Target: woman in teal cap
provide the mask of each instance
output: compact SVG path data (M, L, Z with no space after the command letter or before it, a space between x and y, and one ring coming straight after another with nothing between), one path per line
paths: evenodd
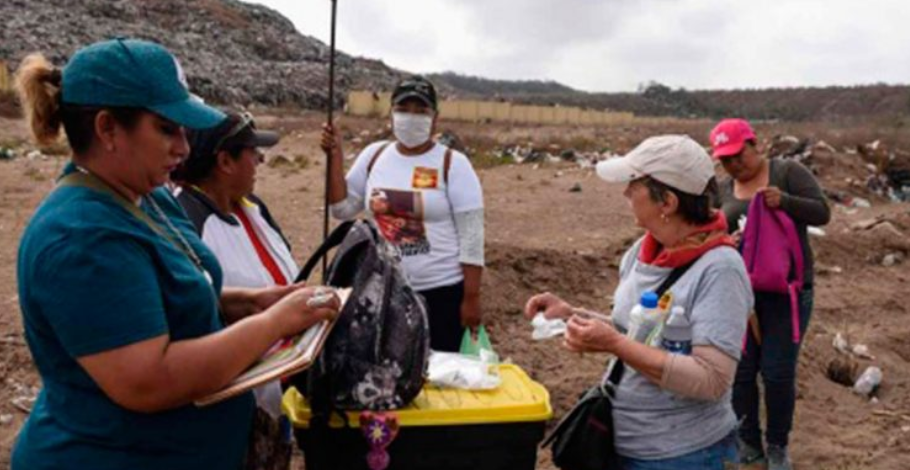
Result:
M272 344L338 312L338 298L321 303L311 301L316 289L292 286L263 289L222 289L222 272L214 256L196 236L191 223L163 186L174 167L189 154L184 128L206 128L218 124L225 116L189 94L179 62L165 49L151 42L121 39L96 43L77 52L61 72L39 55L28 56L17 73L17 87L34 136L40 144L55 140L63 126L73 155L56 189L40 205L22 236L18 261L19 297L26 337L44 386L28 420L22 428L12 455L13 470L74 469L240 469L246 452L253 409L253 398L248 394L207 407L195 407L192 402L218 390L257 360Z

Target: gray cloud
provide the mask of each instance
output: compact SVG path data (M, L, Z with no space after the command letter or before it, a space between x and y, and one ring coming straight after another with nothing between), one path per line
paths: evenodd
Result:
M910 61L904 51L910 39L910 29L903 24L910 15L910 2L899 0L771 0L750 3L719 0L339 0L340 16L339 47L350 53L378 58L396 67L414 71L454 71L493 78L516 79L553 79L586 90L631 91L640 83L651 79L690 89L907 82L910 77ZM290 17L302 32L327 40L328 0L262 0Z

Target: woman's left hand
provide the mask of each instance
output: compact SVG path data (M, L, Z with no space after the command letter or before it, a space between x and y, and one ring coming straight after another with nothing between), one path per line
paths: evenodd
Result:
M252 297L252 303L255 309L255 313L259 313L267 309L289 294L306 286L305 282L298 283L282 286L278 285L254 290Z
M617 344L626 337L611 325L600 320L584 318L578 315L574 315L568 320L564 343L567 349L577 352L614 352Z
M774 187L772 186L761 189L760 192L765 199L766 206L772 209L776 209L780 207L783 193L780 188Z

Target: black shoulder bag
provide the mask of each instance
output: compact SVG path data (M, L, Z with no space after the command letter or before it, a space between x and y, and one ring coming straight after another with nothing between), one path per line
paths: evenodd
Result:
M614 444L614 429L612 415L612 400L615 394L615 388L620 382L624 369L624 363L615 357L609 362L607 377L602 383L587 390L572 409L567 413L548 437L542 442L541 447L552 445L552 458L555 465L562 470L613 470L621 468ZM674 269L656 291L660 297L691 267L693 263Z

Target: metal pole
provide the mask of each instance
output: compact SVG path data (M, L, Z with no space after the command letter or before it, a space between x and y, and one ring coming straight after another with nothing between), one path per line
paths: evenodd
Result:
M330 45L329 80L328 97L327 122L334 127L333 117L334 111L335 56L336 48L336 29L337 7L337 0L331 0L331 22ZM323 234L323 243L328 238L329 226L329 192L331 164L328 160L326 163L325 182ZM328 253L324 253L322 260L322 279L324 285L327 281L327 265Z

